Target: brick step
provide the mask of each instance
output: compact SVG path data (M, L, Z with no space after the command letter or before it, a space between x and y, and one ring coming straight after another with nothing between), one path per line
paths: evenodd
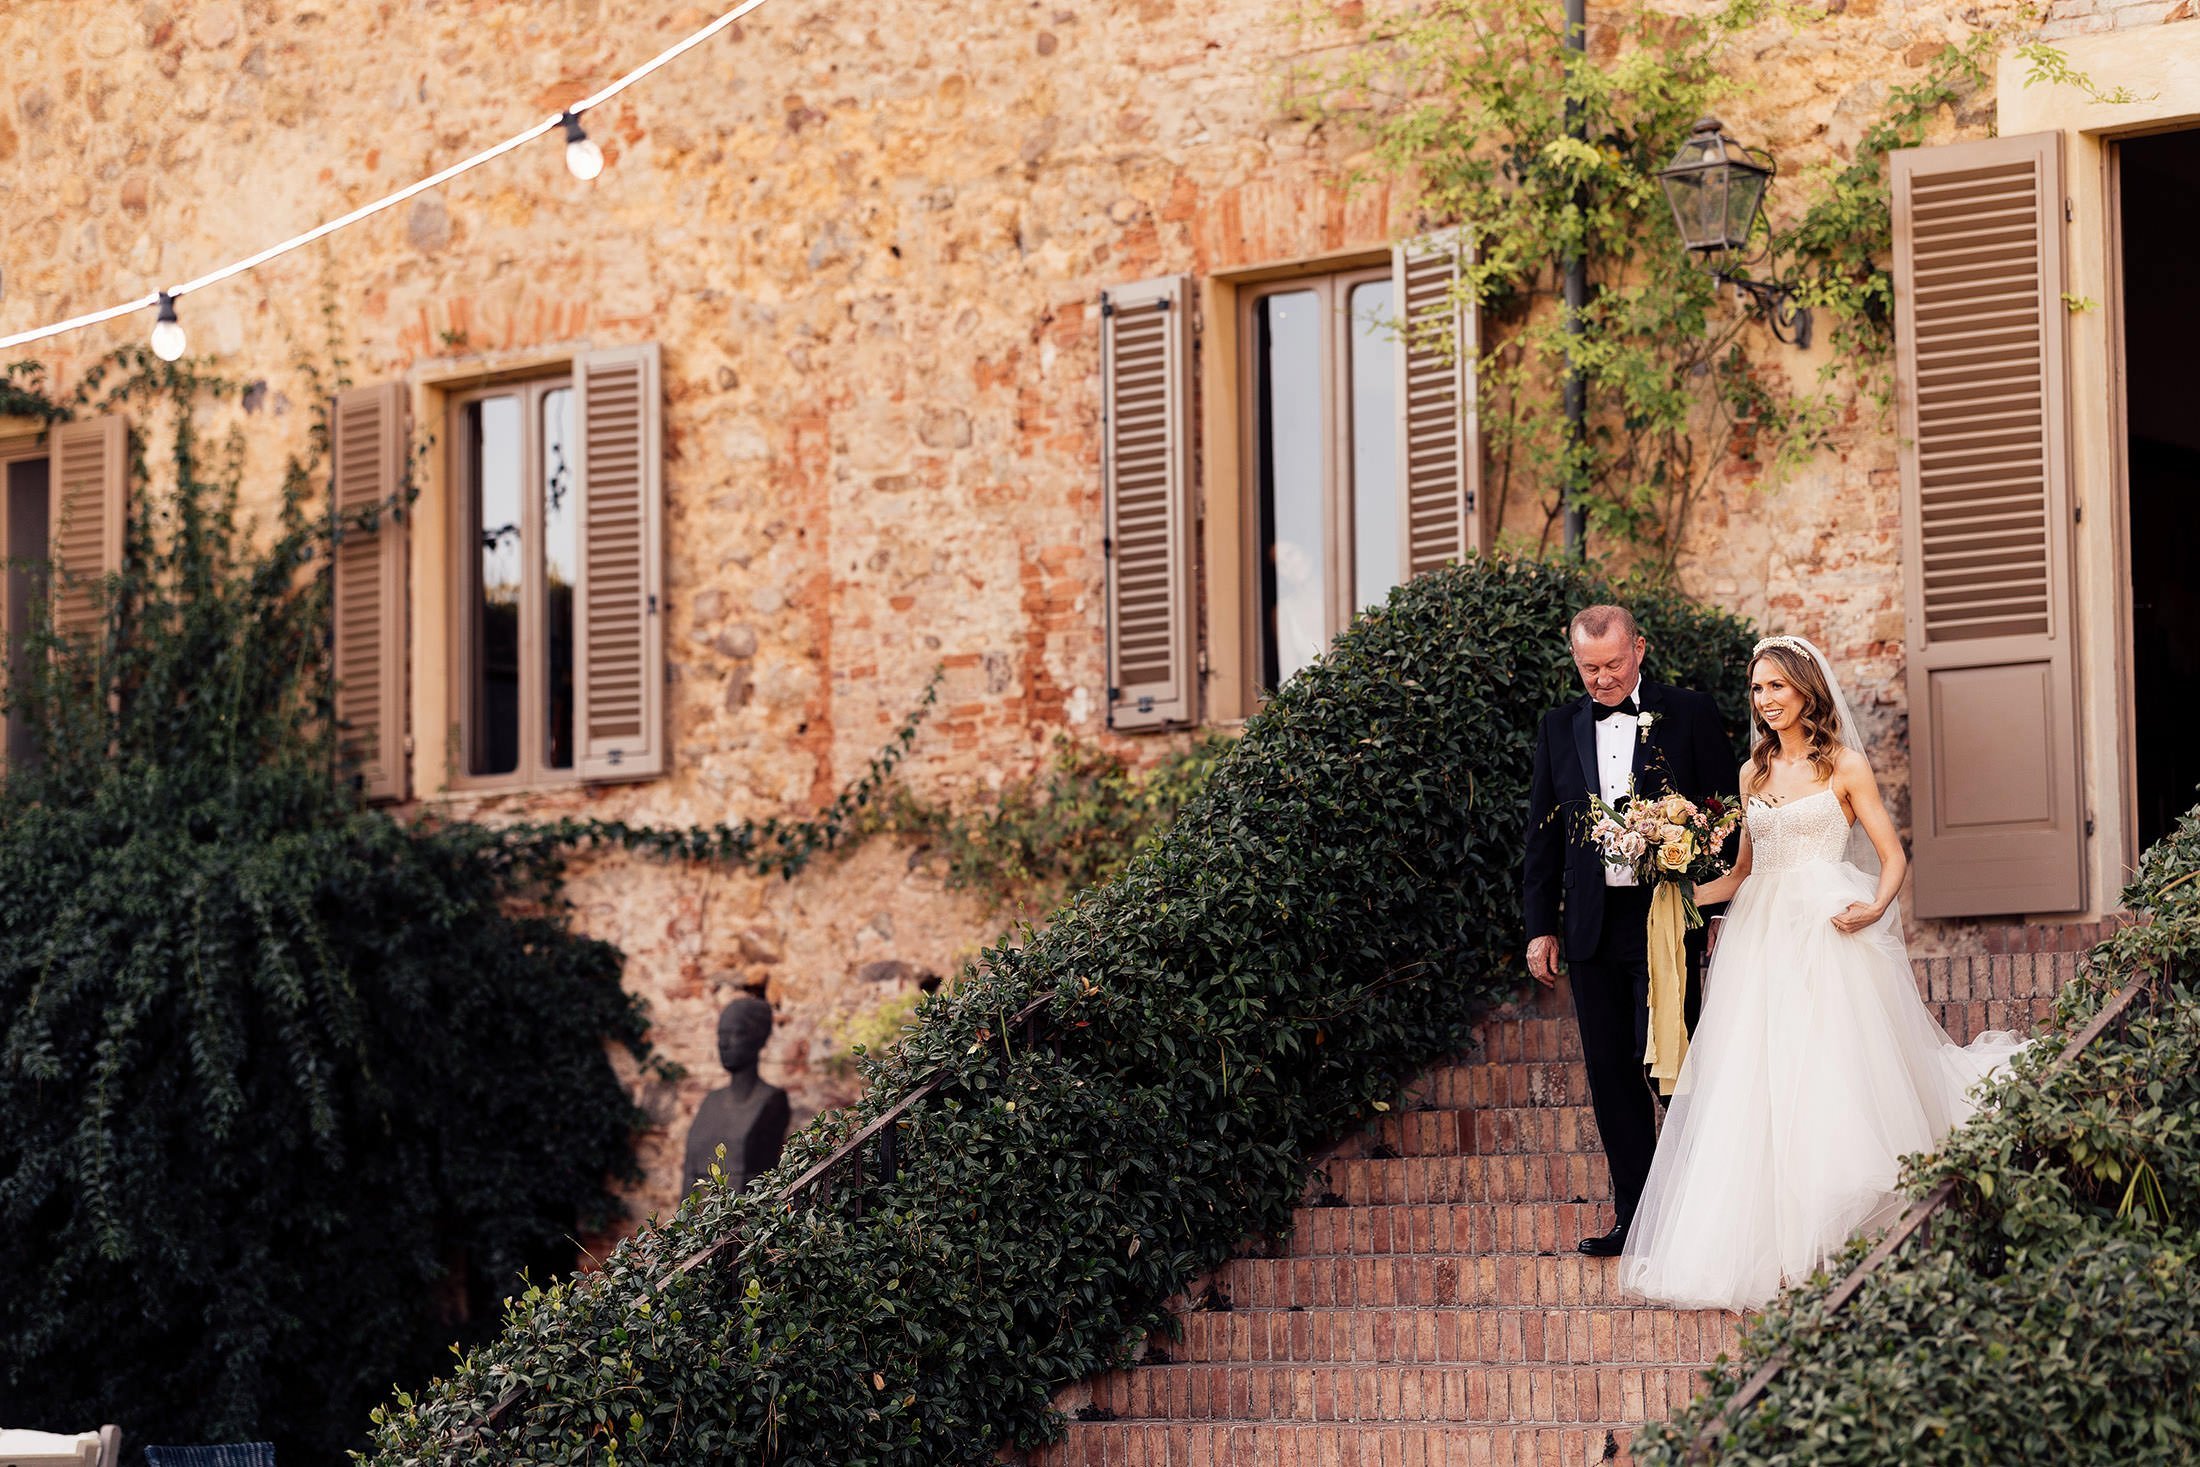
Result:
M1438 1066L1426 1071L1405 1090L1400 1110L1434 1109L1471 1110L1528 1107L1561 1107L1587 1104L1589 1100L1584 1064L1575 1059L1551 1061L1464 1061Z
M1578 1028L1569 1005L1555 1012L1510 1008L1492 1014L1476 1027L1476 1048L1459 1058L1459 1063L1579 1060L1581 1056Z
M1607 1467L1623 1461L1635 1428L1630 1425L1393 1426L1261 1423L1071 1422L1062 1442L1030 1454L1030 1467L1496 1467Z
M1351 1206L1489 1202L1595 1202L1611 1198L1610 1177L1601 1152L1568 1154L1476 1156L1413 1156L1394 1158L1341 1158L1322 1163L1320 1176L1309 1183L1308 1202L1328 1194Z
M1591 1152L1602 1153L1592 1111L1585 1104L1559 1107L1502 1107L1482 1110L1458 1109L1403 1110L1378 1116L1364 1131L1349 1136L1331 1153L1332 1157L1490 1155Z
M1613 1215L1609 1204L1560 1202L1433 1204L1369 1207L1306 1207L1294 1211L1290 1233L1268 1242L1263 1254L1251 1254L1276 1259L1339 1256L1549 1254L1573 1250L1580 1237L1601 1233L1612 1225Z
M1325 1422L1591 1425L1661 1418L1693 1393L1704 1362L1677 1361L1666 1364L1487 1366L1475 1369L1397 1365L1274 1365L1252 1364L1152 1365L1108 1373L1090 1382L1090 1408L1113 1413L1114 1418L1179 1422L1203 1420Z
M1496 1306L1592 1306L1643 1307L1641 1300L1625 1298L1619 1285L1617 1260L1582 1256L1569 1247L1557 1253L1486 1256L1344 1256L1272 1259L1235 1259L1220 1266L1190 1295L1204 1299L1209 1285L1236 1309L1397 1308Z
M1179 1315L1181 1339L1154 1341L1144 1365L1246 1363L1479 1365L1490 1364L1666 1364L1708 1361L1735 1352L1741 1316L1717 1311L1688 1311L1657 1307L1572 1308L1553 1306L1502 1308L1484 1306L1462 1309L1236 1309L1230 1312L1195 1311Z

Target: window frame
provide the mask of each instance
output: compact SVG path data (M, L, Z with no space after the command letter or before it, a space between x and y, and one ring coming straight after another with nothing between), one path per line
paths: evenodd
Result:
M1262 603L1264 576L1258 407L1262 366L1257 348L1256 321L1260 303L1271 296L1312 291L1318 296L1324 340L1318 349L1324 437L1322 476L1324 542L1324 645L1347 626L1356 611L1356 501L1354 424L1350 393L1353 335L1350 329L1351 294L1358 285L1380 282L1395 287L1395 271L1388 259L1241 283L1236 290L1234 331L1238 364L1236 388L1236 444L1242 469L1238 476L1240 615L1248 703L1255 708L1274 693L1265 683L1268 632ZM1407 569L1404 553L1405 507L1401 500L1398 510L1402 577ZM1394 354L1402 355L1404 343L1393 340ZM1393 320L1401 305L1393 298Z
M36 548L35 558L50 571L51 547L52 447L49 433L38 431L0 436L0 567L11 568L17 559L31 560L12 544L8 477L15 464L40 460L47 464L49 513L46 543ZM4 577L0 577L0 689L12 680L14 640L17 631L8 618L8 591ZM10 712L0 720L0 769L7 767L9 747L14 743L19 712Z
M562 388L577 393L577 375L570 361L558 367L445 393L444 411L448 447L448 596L452 614L447 623L449 722L454 734L448 776L450 791L473 793L581 785L577 697L572 764L560 769L547 760L548 719L544 510L540 493L523 493L521 508L522 571L520 613L519 758L511 772L479 775L471 771L475 719L472 681L477 653L471 618L479 597L478 489L468 463L464 418L469 406L495 398L518 397L522 401L521 481L538 488L542 481L541 406L549 394ZM583 676L576 657L575 684ZM531 683L526 669L538 669Z

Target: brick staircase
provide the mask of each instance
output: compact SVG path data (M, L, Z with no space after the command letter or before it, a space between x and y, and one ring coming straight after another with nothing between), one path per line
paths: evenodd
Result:
M1615 1262L1579 1256L1575 1240L1610 1225L1610 1186L1592 1115L1564 984L1495 1014L1481 1026L1476 1052L1425 1073L1396 1110L1331 1150L1284 1239L1258 1239L1176 1301L1182 1339L1154 1338L1139 1363L1066 1389L1057 1402L1071 1418L1064 1441L1030 1456L1031 1467L1577 1467L1623 1460L1635 1426L1667 1415L1693 1393L1700 1371L1734 1346L1740 1315L1645 1306L1620 1297ZM2077 957L2028 938L1981 957L1919 960L1919 985L1935 1015L1959 1041L1990 1028L2029 1029L2045 1017Z

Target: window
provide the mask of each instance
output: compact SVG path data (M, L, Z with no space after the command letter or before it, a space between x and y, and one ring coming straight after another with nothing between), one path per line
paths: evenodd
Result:
M1102 543L1107 565L1107 719L1113 731L1152 730L1243 718L1272 689L1315 658L1361 607L1381 601L1396 584L1460 559L1479 545L1475 314L1457 286L1471 252L1464 237L1446 230L1334 263L1266 265L1199 283L1178 275L1125 283L1101 293Z
M4 554L6 558L4 610L6 673L9 685L17 685L30 671L26 647L33 609L47 593L46 554L50 505L50 460L43 450L25 457L0 456L5 492ZM11 710L6 717L6 763L9 768L24 769L37 758L37 744L28 720L20 710Z
M468 393L454 402L450 439L454 447L457 640L454 659L459 695L460 775L468 781L501 780L532 784L572 777L575 771L574 622L579 550L573 388L570 378L560 377Z
M1400 352L1393 270L1385 266L1249 287L1241 293L1248 468L1251 589L1260 687L1272 690L1314 659L1359 609L1381 601L1405 576L1399 440Z

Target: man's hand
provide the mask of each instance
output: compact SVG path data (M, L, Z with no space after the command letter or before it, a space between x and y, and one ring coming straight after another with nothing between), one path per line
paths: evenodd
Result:
M1527 949L1527 960L1531 976L1540 984L1548 988L1554 986L1560 973L1558 938L1552 934L1531 939Z

